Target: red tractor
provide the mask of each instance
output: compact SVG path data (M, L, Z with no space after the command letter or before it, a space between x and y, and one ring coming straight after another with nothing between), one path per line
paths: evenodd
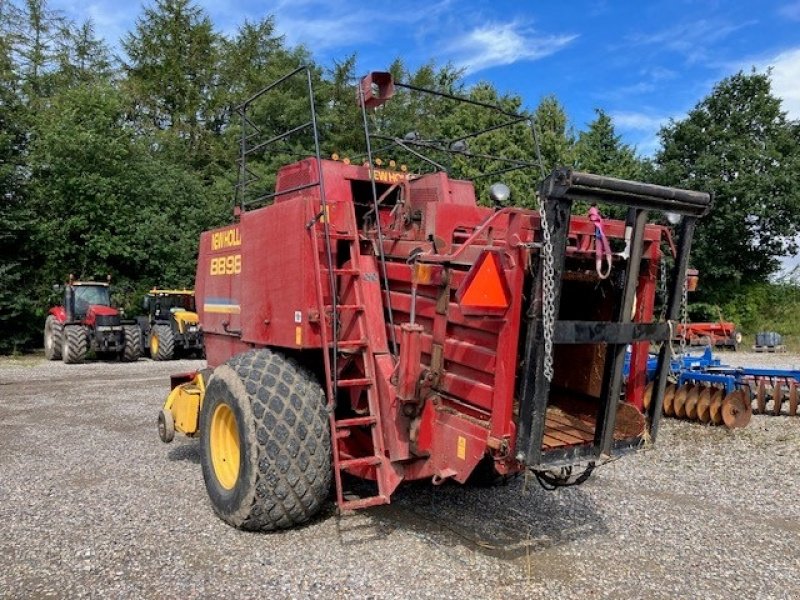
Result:
M668 211L682 216L665 312L669 321L677 319L695 221L709 209L710 195L560 169L545 178L538 191L541 211L510 207L495 209L479 206L473 182L451 178L431 156L433 142L371 132L368 112L404 88L457 101L457 97L394 82L389 73L372 73L358 87L368 149L362 164L320 158L310 71L303 67L274 84L298 75L307 78L312 119L305 125L313 134L315 155L280 168L274 191L251 198L240 191L233 224L201 234L196 281L197 305L205 333L208 369L171 378L173 387L159 416L159 435L167 443L177 431L200 438L202 471L214 510L225 522L244 529L270 530L304 523L322 507L333 484L338 507L344 511L388 503L398 485L411 480L488 482L530 469L547 488L584 482L596 466L652 443L656 438L670 363L670 322L652 322L663 248L672 242L668 227L648 224L648 214ZM401 151L426 158L435 168L426 174L379 168L370 148L375 139L391 142ZM300 128L259 143L246 114L258 94L243 104L241 171L247 177L250 153ZM596 209L591 219L572 214L573 201L629 206L626 221L603 221ZM647 410L643 407L649 344L661 343L659 365ZM434 149L470 155L465 145L446 141ZM627 346L633 347L629 379L623 386L622 371ZM519 125L528 118L477 102ZM495 185L491 198L507 203L508 187ZM538 168L537 164L509 158L508 168Z
M62 359L66 364L74 364L83 362L88 352L92 351L100 358L119 358L125 361L135 361L141 356L141 330L135 322L122 322L119 310L111 306L109 283L92 281L76 281L71 276L64 288L64 304L50 309L44 328L45 355L48 360Z

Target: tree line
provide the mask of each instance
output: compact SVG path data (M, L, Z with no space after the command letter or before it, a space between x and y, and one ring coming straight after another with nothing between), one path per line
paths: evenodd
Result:
M193 286L199 232L230 221L237 173L236 161L242 125L233 109L247 97L299 65L310 64L324 152L363 158L364 142L355 98L356 56L326 66L316 63L309 48L288 45L276 30L273 16L242 23L233 34L221 34L204 10L189 0L156 0L143 8L133 29L122 38L119 57L95 34L92 22L73 23L41 0L0 2L0 302L0 353L39 345L44 314L55 298L51 287L72 273L78 277L113 276L121 303L131 309L143 291L152 286ZM411 70L399 57L388 67L397 80L502 106L506 111L524 113L533 124L545 171L561 164L606 175L712 191L715 195L714 210L698 229L693 261L703 274L705 299L729 293L732 285L765 281L777 268L779 257L793 250L800 217L800 123L789 120L771 90L769 74L741 72L723 80L685 118L669 122L660 132L661 146L653 158L643 158L616 133L612 118L600 108L585 129L576 131L558 98L546 95L531 109L519 95L502 93L486 80L469 86L457 68L432 62ZM491 128L508 117L404 90L372 116L374 130L393 138L413 132L418 140L456 140L472 131ZM251 119L262 132L299 124L308 108L304 82L290 82L260 102ZM529 160L538 156L527 120L468 140L470 153ZM308 134L288 138L247 165L268 189L277 167L309 153ZM440 159L454 176L473 179L483 200L493 179L483 176L503 169L501 163L444 154ZM530 206L542 171L532 168L502 174L515 203ZM397 157L419 172L431 168L411 155Z

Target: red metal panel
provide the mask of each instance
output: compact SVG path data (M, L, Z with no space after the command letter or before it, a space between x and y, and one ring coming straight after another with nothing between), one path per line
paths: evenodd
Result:
M314 256L311 236L316 232L305 228L311 212L306 199L298 197L243 214L241 219L242 237L242 251L247 259L242 265L242 279L241 302L246 308L242 321L242 339L253 344L295 348L314 348L320 346L319 331L310 325L309 318L318 311L314 283Z
M405 467L405 479L416 479L433 476L450 477L462 483L467 479L486 452L489 433L488 429L460 416L454 411L434 402L428 402L422 416L417 437L417 446L420 453L430 453L430 458L424 462L411 463Z
M649 342L633 344L632 348L629 375L626 390L626 400L642 412L644 391L647 384L646 368L649 350ZM634 322L650 322L653 318L655 299L656 283L658 275L659 265L656 261L648 260L638 283L636 296L637 300L636 313L634 317Z
M206 232L201 235L196 278L195 296L199 318L204 327L206 351L209 362L212 366L225 361L231 355L225 356L229 343L226 339L240 330L241 322L240 278L242 261L241 250L241 230L238 223Z

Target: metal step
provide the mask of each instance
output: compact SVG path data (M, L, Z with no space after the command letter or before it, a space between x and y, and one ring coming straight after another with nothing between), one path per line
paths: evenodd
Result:
M345 511L356 510L381 505L389 504L389 498L386 496L378 494L380 495L365 497L352 500L343 500L339 505L340 511Z
M352 378L348 379L339 379L336 383L338 387L365 387L373 385L373 380L369 378Z
M369 344L367 340L362 339L360 340L340 340L335 344L340 348L360 348L365 347Z
M368 456L349 459L339 462L339 470L345 470L352 467L373 466L377 466L382 464L382 459L378 456Z
M374 425L377 421L377 417L371 415L367 416L344 419L336 420L336 428L339 429L361 426Z

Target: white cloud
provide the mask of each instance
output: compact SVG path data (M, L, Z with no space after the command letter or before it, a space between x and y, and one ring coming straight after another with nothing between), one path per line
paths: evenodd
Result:
M761 65L761 69L772 68L772 85L773 93L782 99L784 108L792 119L800 119L800 47L798 47L781 53Z
M399 27L411 31L442 13L450 4L452 0L441 0L431 3L424 0L416 1L401 11L389 11L381 10L374 5L362 4L354 9L354 5L348 2L315 0L278 0L274 10L277 29L284 35L290 45L304 44L313 52L370 43L384 42L391 39L393 29Z
M717 19L698 19L677 24L658 31L647 33L638 33L627 38L628 44L632 46L655 46L660 50L668 50L683 55L688 63L696 63L710 60L712 54L710 49L715 43L723 40L742 28L754 25L758 21L752 20L742 23L731 23Z
M617 130L626 133L625 138L633 142L638 154L645 156L652 156L659 149L661 142L657 132L672 119L681 118L681 114L659 114L631 111L621 111L609 113Z
M796 21L800 21L800 1L795 1L778 8L778 14L790 20Z
M632 131L652 131L658 129L669 120L670 117L662 115L658 116L645 113L629 111L610 113L615 126L621 129Z
M506 65L521 61L530 61L539 59L561 50L579 36L575 35L543 35L517 22L509 23L491 23L477 27L447 45L444 52L453 59L457 67L462 68L468 73L472 73L496 66Z

